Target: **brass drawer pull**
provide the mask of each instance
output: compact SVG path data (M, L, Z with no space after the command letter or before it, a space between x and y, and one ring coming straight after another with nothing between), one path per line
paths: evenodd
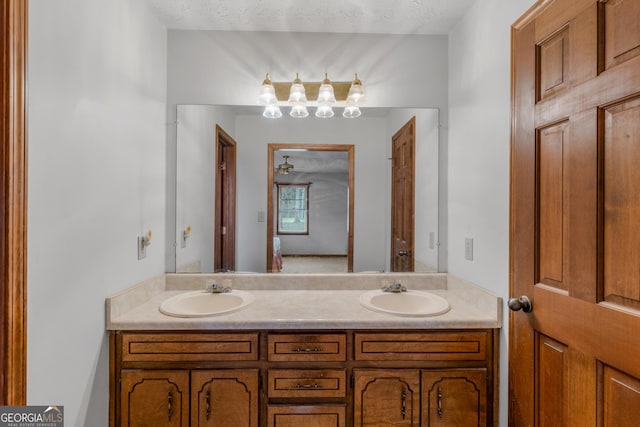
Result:
M315 383L313 384L296 384L292 387L293 389L302 390L311 390L322 389L322 385Z
M308 347L304 348L300 347L298 347L294 349L293 352L300 353L315 353L322 352L324 351L322 347Z

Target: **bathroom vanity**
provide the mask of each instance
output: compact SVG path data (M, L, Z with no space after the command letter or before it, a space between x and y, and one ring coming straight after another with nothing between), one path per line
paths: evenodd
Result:
M231 278L234 287L252 293L253 301L241 310L217 316L182 318L163 315L158 308L167 299L195 289L202 289L213 280L221 280L221 275L165 275L134 287L107 299L107 321L110 332L110 426L278 426L497 426L498 331L501 325L501 301L468 283L441 275L392 276L394 281L401 281L410 289L420 289L444 297L452 307L447 313L432 317L410 317L372 311L362 306L358 299L363 293L379 287L391 275L313 275L304 277L289 275L243 275Z

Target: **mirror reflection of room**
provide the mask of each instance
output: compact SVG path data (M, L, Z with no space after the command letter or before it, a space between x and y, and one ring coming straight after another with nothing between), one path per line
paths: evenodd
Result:
M392 136L412 118L416 116L415 153L415 197L414 227L413 272L438 271L438 260L443 248L439 243L439 191L438 142L439 138L438 113L437 109L363 108L361 117L354 119L344 118L340 115L329 119L311 117L296 119L286 115L276 120L263 117L261 108L202 105L179 105L177 109L175 211L175 245L168 245L168 260L173 261L176 272L204 273L217 271L214 265L215 192L216 180L216 125L236 141L236 203L233 268L226 268L237 272L265 272L273 270L274 237L279 237L281 255L320 255L327 261L336 261L332 267L318 264L313 268L318 272L332 269L336 272L344 271L345 247L344 238L326 230L319 237L314 234L323 221L315 217L319 209L328 207L328 195L323 193L322 187L328 185L329 177L308 176L303 169L304 160L298 152L279 153L269 160L268 145L290 146L297 145L338 145L353 146L354 156L353 210L352 245L352 266L346 271L361 272L392 271L391 218ZM321 208L310 206L307 215L309 235L296 236L277 233L277 220L273 219L274 235L268 235L269 208L268 194L271 187L273 214L276 206L277 182L286 179L309 184L308 193L310 204L318 197L325 202ZM303 267L294 266L293 260L283 260L280 273L301 272ZM286 163L293 164L293 174L278 174L275 169L286 161L282 155L289 155ZM335 229L344 229L345 208L335 208L342 220L332 220ZM320 246L313 249L300 246L302 241L315 242ZM269 161L273 162L272 169L273 183L269 185ZM336 199L346 199L343 189L335 194ZM190 230L186 243L183 236L186 229ZM329 241L336 245L327 246Z
M274 260L272 272L299 273L348 272L349 190L349 166L348 151L323 151L292 148L284 148L274 151L274 216L276 226L274 230Z

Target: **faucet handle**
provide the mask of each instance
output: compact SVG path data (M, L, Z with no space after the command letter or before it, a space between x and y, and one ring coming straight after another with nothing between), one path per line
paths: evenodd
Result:
M213 293L227 293L232 291L232 288L229 286L219 285L215 282L211 282L213 283L206 285L205 290L206 292Z
M391 292L395 293L406 292L407 288L403 286L401 282L397 282L383 287L382 290L385 292Z

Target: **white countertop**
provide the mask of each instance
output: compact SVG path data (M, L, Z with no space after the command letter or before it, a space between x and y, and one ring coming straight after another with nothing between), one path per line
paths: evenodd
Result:
M245 308L228 314L194 318L182 318L165 315L159 311L160 304L165 300L180 293L192 290L203 289L203 281L219 279L222 275L163 275L134 286L106 299L107 330L245 330L268 329L317 329L321 330L342 329L465 329L500 328L502 323L502 300L467 282L444 275L430 275L416 276L402 282L411 289L424 290L446 298L452 309L443 315L428 317L407 317L371 311L360 304L359 297L365 290L380 289L380 280L387 280L391 276L382 274L316 275L299 276L292 278L288 276L251 274L232 276L233 288L251 292L255 300ZM350 283L350 289L344 289L344 280Z

